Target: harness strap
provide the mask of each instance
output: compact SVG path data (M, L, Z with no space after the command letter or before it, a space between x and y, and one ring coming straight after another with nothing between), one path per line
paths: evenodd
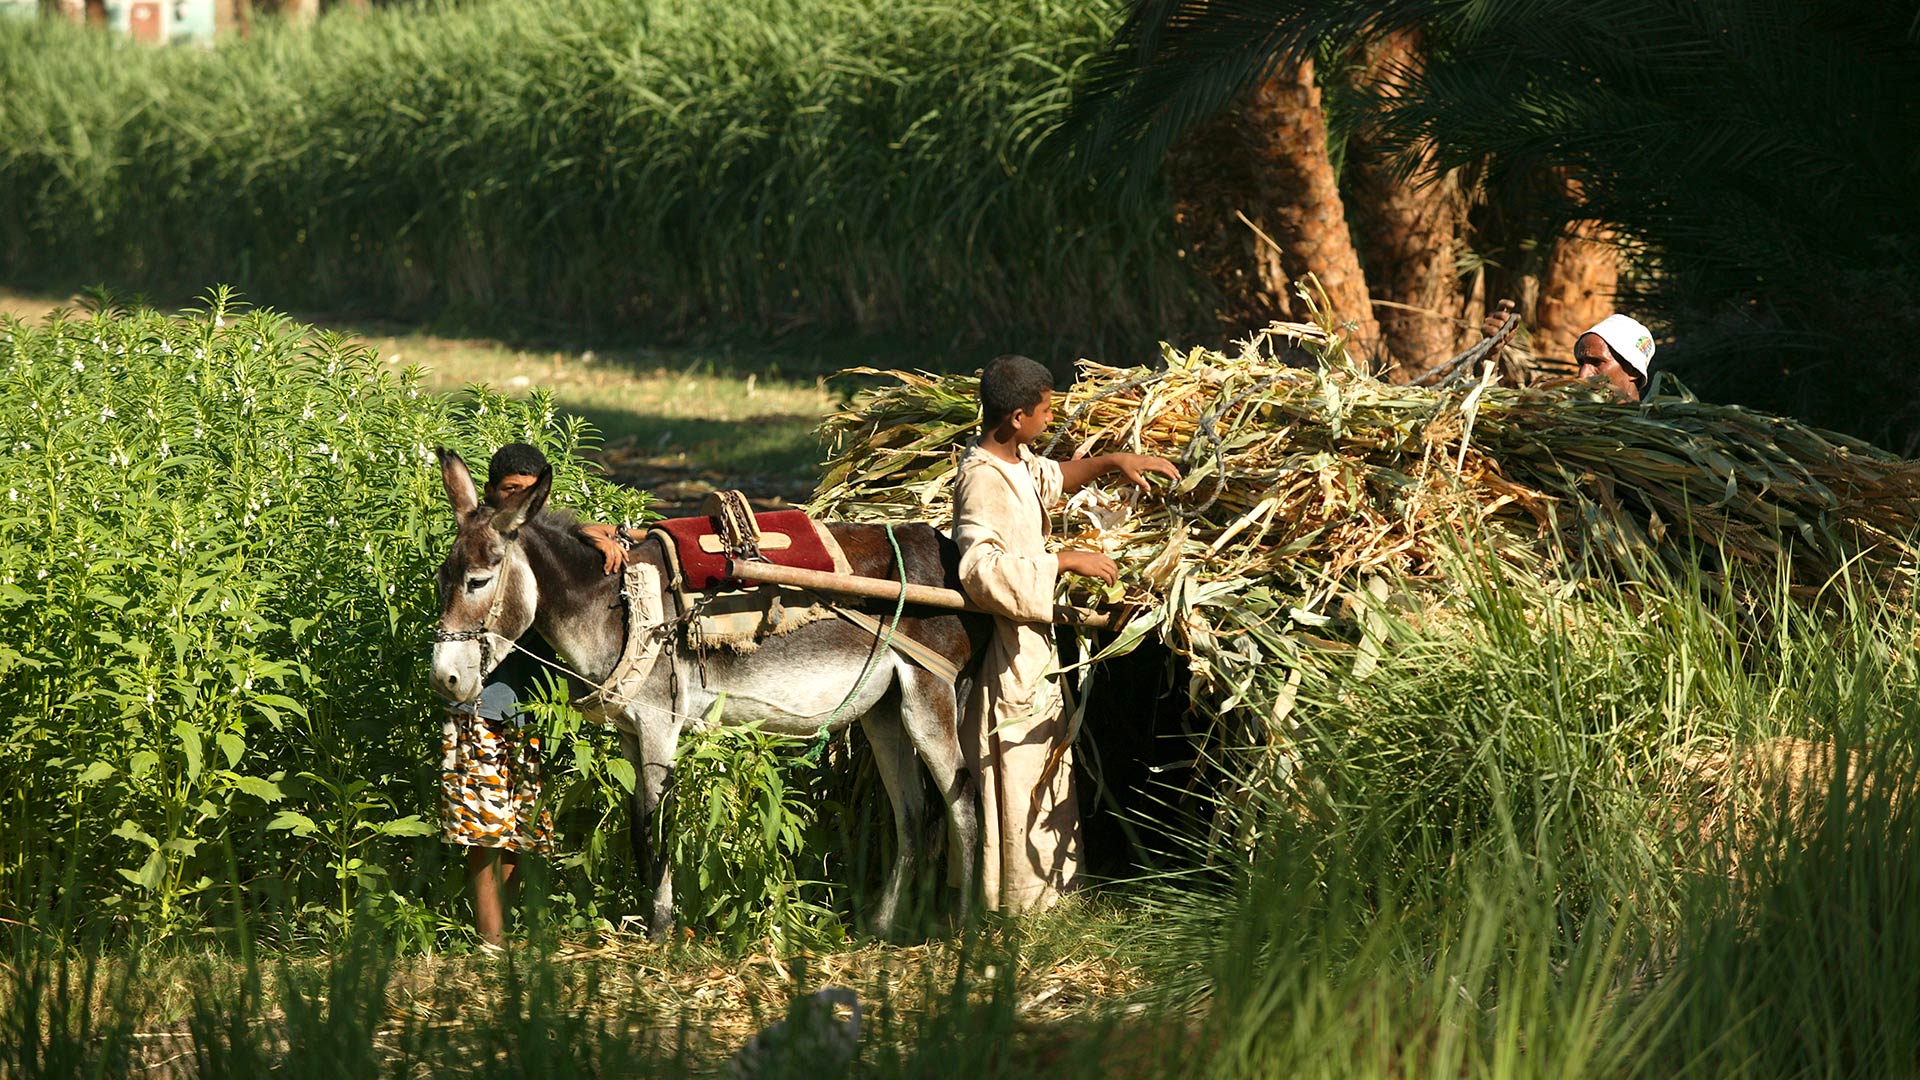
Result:
M819 764L829 743L833 726L864 688L880 655L893 647L895 635L904 611L908 581L904 559L891 522L884 525L900 576L900 589L892 619L879 640L878 647L871 651L854 686L843 700L820 726L813 747L801 757L802 763Z
M891 647L905 658L946 681L957 683L960 677L960 669L939 652L907 635L897 635L890 640ZM831 607L835 614L877 637L885 636L882 621L868 614L855 609L835 605Z
M621 656L605 680L574 704L583 715L593 715L630 702L673 632L661 606L662 586L657 570L647 560L629 559L624 569L621 593L627 628Z

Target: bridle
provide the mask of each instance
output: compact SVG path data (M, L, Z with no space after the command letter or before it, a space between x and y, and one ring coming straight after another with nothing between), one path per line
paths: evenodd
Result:
M479 626L465 630L452 631L441 629L435 631L433 638L434 644L473 641L478 641L481 653L480 672L482 679L495 668L496 662L494 655L494 639L502 637L492 629L503 610L507 592L505 577L506 564L503 559L500 572L496 573L495 583L496 593L487 612ZM509 644L509 652L514 647Z

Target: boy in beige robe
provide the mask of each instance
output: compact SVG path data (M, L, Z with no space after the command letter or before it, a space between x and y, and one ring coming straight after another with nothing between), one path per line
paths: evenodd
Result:
M962 742L982 793L983 882L988 906L1007 912L1044 910L1075 885L1081 857L1079 821L1061 693L1047 674L1054 666L1052 620L1056 579L1064 571L1116 582L1116 564L1102 553L1076 550L1047 553L1051 509L1064 495L1113 470L1145 490L1147 472L1178 480L1179 470L1162 458L1120 453L1056 464L1029 449L1052 421L1052 377L1045 367L1023 356L1001 356L989 364L981 375L982 435L968 446L957 474L953 536L960 550L960 580L971 600L996 614L995 631L966 709Z

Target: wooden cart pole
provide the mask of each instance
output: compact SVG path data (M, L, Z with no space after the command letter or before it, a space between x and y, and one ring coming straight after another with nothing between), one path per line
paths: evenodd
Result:
M783 585L832 594L887 601L899 599L902 584L891 580L779 566L763 562L729 559L727 576L743 581ZM906 602L920 606L980 613L986 613L957 590L911 583L906 585ZM1085 610L1057 605L1053 622L1095 629L1108 629L1115 623L1115 612L1100 610Z

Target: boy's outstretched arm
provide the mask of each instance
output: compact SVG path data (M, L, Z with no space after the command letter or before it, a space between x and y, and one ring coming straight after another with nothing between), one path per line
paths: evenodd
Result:
M1121 472L1127 481L1145 491L1149 489L1146 479L1147 474L1158 474L1176 482L1182 477L1179 469L1168 460L1155 456L1125 453L1114 453L1060 463L1063 491L1069 493L1076 491L1101 475L1115 471Z
M603 556L603 573L610 575L623 569L626 557L626 549L617 536L617 526L597 523L576 525L575 534L578 538L596 548Z

